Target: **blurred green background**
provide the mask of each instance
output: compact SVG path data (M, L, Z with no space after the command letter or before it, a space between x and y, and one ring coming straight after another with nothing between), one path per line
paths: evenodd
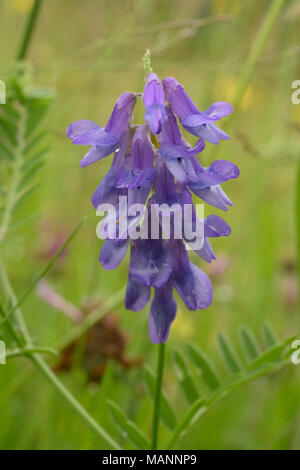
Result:
M141 58L147 48L152 49L152 67L160 77L175 76L201 109L206 109L213 101L231 100L242 70L271 2L267 0L84 0L44 0L28 56L36 85L55 89L55 100L43 125L48 129L49 154L40 176L40 189L24 206L25 213L40 213L39 218L26 225L7 243L5 257L11 278L19 295L82 217L88 215L87 221L46 278L57 293L77 307L107 300L127 284L128 257L115 272L107 272L100 267L98 257L102 243L95 235L97 219L89 198L111 164L111 157L91 167L81 169L79 163L85 148L73 145L64 137L67 124L78 119L90 119L105 125L116 99L125 90L142 92L144 80ZM265 319L269 319L281 338L299 332L299 311L297 305L296 250L295 241L295 188L297 160L299 154L300 106L291 103L291 83L300 77L300 4L297 0L285 2L245 92L233 115L223 126L232 138L216 147L208 143L201 161L208 163L217 158L229 159L240 167L241 177L223 186L235 205L225 214L209 206L205 206L206 214L218 213L232 226L232 236L212 242L218 260L209 265L194 256L194 261L213 278L214 300L208 311L188 312L178 299L178 311L167 346L167 363L164 386L180 417L186 408L171 363L171 357L175 347L192 340L213 357L225 377L226 372L218 354L215 334L223 329L237 345L237 327L246 323L259 335ZM300 449L300 366L290 365L274 375L262 378L237 390L216 405L177 446L183 449ZM101 449L101 443L66 407L25 359L17 359L0 368L0 449ZM152 405L144 388L138 358L155 365L157 351L148 338L147 325L148 308L138 313L127 311L121 301L114 310L119 335L126 335L126 357L138 363L129 369L122 367L119 361L104 360L106 367L98 383L89 381L87 367L75 360L71 370L59 372L61 379L103 426L115 435L105 403L106 398L114 399L147 433L151 427ZM55 346L72 325L72 320L35 293L25 302L24 311L33 339L40 345ZM24 23L32 4L31 0L0 0L0 78L5 77L16 53ZM135 113L135 123L143 122L143 109L139 103ZM162 425L161 440L168 434Z

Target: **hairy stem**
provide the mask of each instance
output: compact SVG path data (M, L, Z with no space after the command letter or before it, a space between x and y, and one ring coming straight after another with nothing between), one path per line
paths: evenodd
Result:
M156 385L153 416L152 435L152 450L156 450L158 441L158 432L160 417L160 411L161 395L163 378L163 374L165 358L165 343L159 343L158 359L157 368Z

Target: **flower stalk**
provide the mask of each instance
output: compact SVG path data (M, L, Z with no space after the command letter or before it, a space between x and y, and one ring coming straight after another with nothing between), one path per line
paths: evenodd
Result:
M154 407L153 413L152 436L152 450L157 450L158 438L158 434L160 418L160 412L161 396L163 379L163 375L165 359L165 343L159 343L158 359L157 366L156 385Z

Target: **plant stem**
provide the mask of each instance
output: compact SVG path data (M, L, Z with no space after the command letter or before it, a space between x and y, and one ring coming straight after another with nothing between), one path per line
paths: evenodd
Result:
M165 357L165 343L160 343L159 346L158 357L157 370L156 383L156 387L154 405L152 435L152 450L157 450L158 434L158 430L160 418L160 410L161 394L163 378L164 363Z
M176 427L166 448L167 450L171 450L174 445L184 430L186 430L191 422L195 417L199 417L199 409L201 409L202 413L206 410L204 406L206 402L206 398L200 398L193 403L184 416L182 420Z
M22 60L25 58L28 48L32 35L36 22L38 14L42 1L43 0L35 0L34 4L32 8L26 24L22 39L20 44L19 51L17 55L17 60Z
M149 49L147 49L143 57L143 67L145 72L146 78L153 70L151 66L151 53Z
M11 220L14 207L17 199L18 193L18 188L21 178L21 173L20 168L22 163L24 148L24 139L25 127L26 113L23 107L19 108L20 117L18 125L17 138L17 145L15 158L13 164L13 169L11 182L11 186L8 194L7 203L4 211L3 216L1 223L0 234L0 243L3 242L7 234Z
M101 307L83 318L79 323L73 326L55 346L59 351L67 346L72 342L81 336L98 322L102 318L108 313L118 306L123 301L125 292L125 288L124 287L106 301Z
M34 354L30 356L32 361L42 374L47 381L54 387L57 392L71 408L93 432L105 442L113 449L119 449L118 445L94 419L86 410L75 398L57 377L52 371L49 367L39 355Z
M76 399L56 376L44 360L38 354L27 352L27 355L33 363L55 390L91 430L107 444L111 449L119 449L118 445L94 419ZM15 311L16 319L18 323L18 329L21 333L22 339L17 336L15 338L19 346L22 348L24 347L30 349L34 347L26 325L20 308L18 307ZM1 275L3 282L3 286L7 295L10 299L11 303L17 304L17 299L8 277L2 260L0 258ZM7 323L13 331L15 331L13 326L10 322L11 318L9 318Z
M285 0L272 0L264 21L256 39L256 40L241 74L239 82L233 97L232 103L234 108L240 100L245 90L253 72L256 63L269 37L271 30L276 19L283 5Z
M296 237L297 257L297 265L298 275L299 297L298 301L299 305L299 309L300 307L300 160L297 164L296 188L296 203L295 207L296 215L295 213L296 223Z

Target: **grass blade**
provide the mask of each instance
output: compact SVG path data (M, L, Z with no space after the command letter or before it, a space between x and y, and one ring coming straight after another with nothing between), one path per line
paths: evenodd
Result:
M85 221L85 217L74 229L61 247L51 259L45 267L36 277L28 287L23 294L19 299L15 305L9 310L4 321L10 317L14 313L16 309L20 307L28 296L33 290L36 286L39 281L46 275L59 256L62 252L69 244L76 235L79 230Z

